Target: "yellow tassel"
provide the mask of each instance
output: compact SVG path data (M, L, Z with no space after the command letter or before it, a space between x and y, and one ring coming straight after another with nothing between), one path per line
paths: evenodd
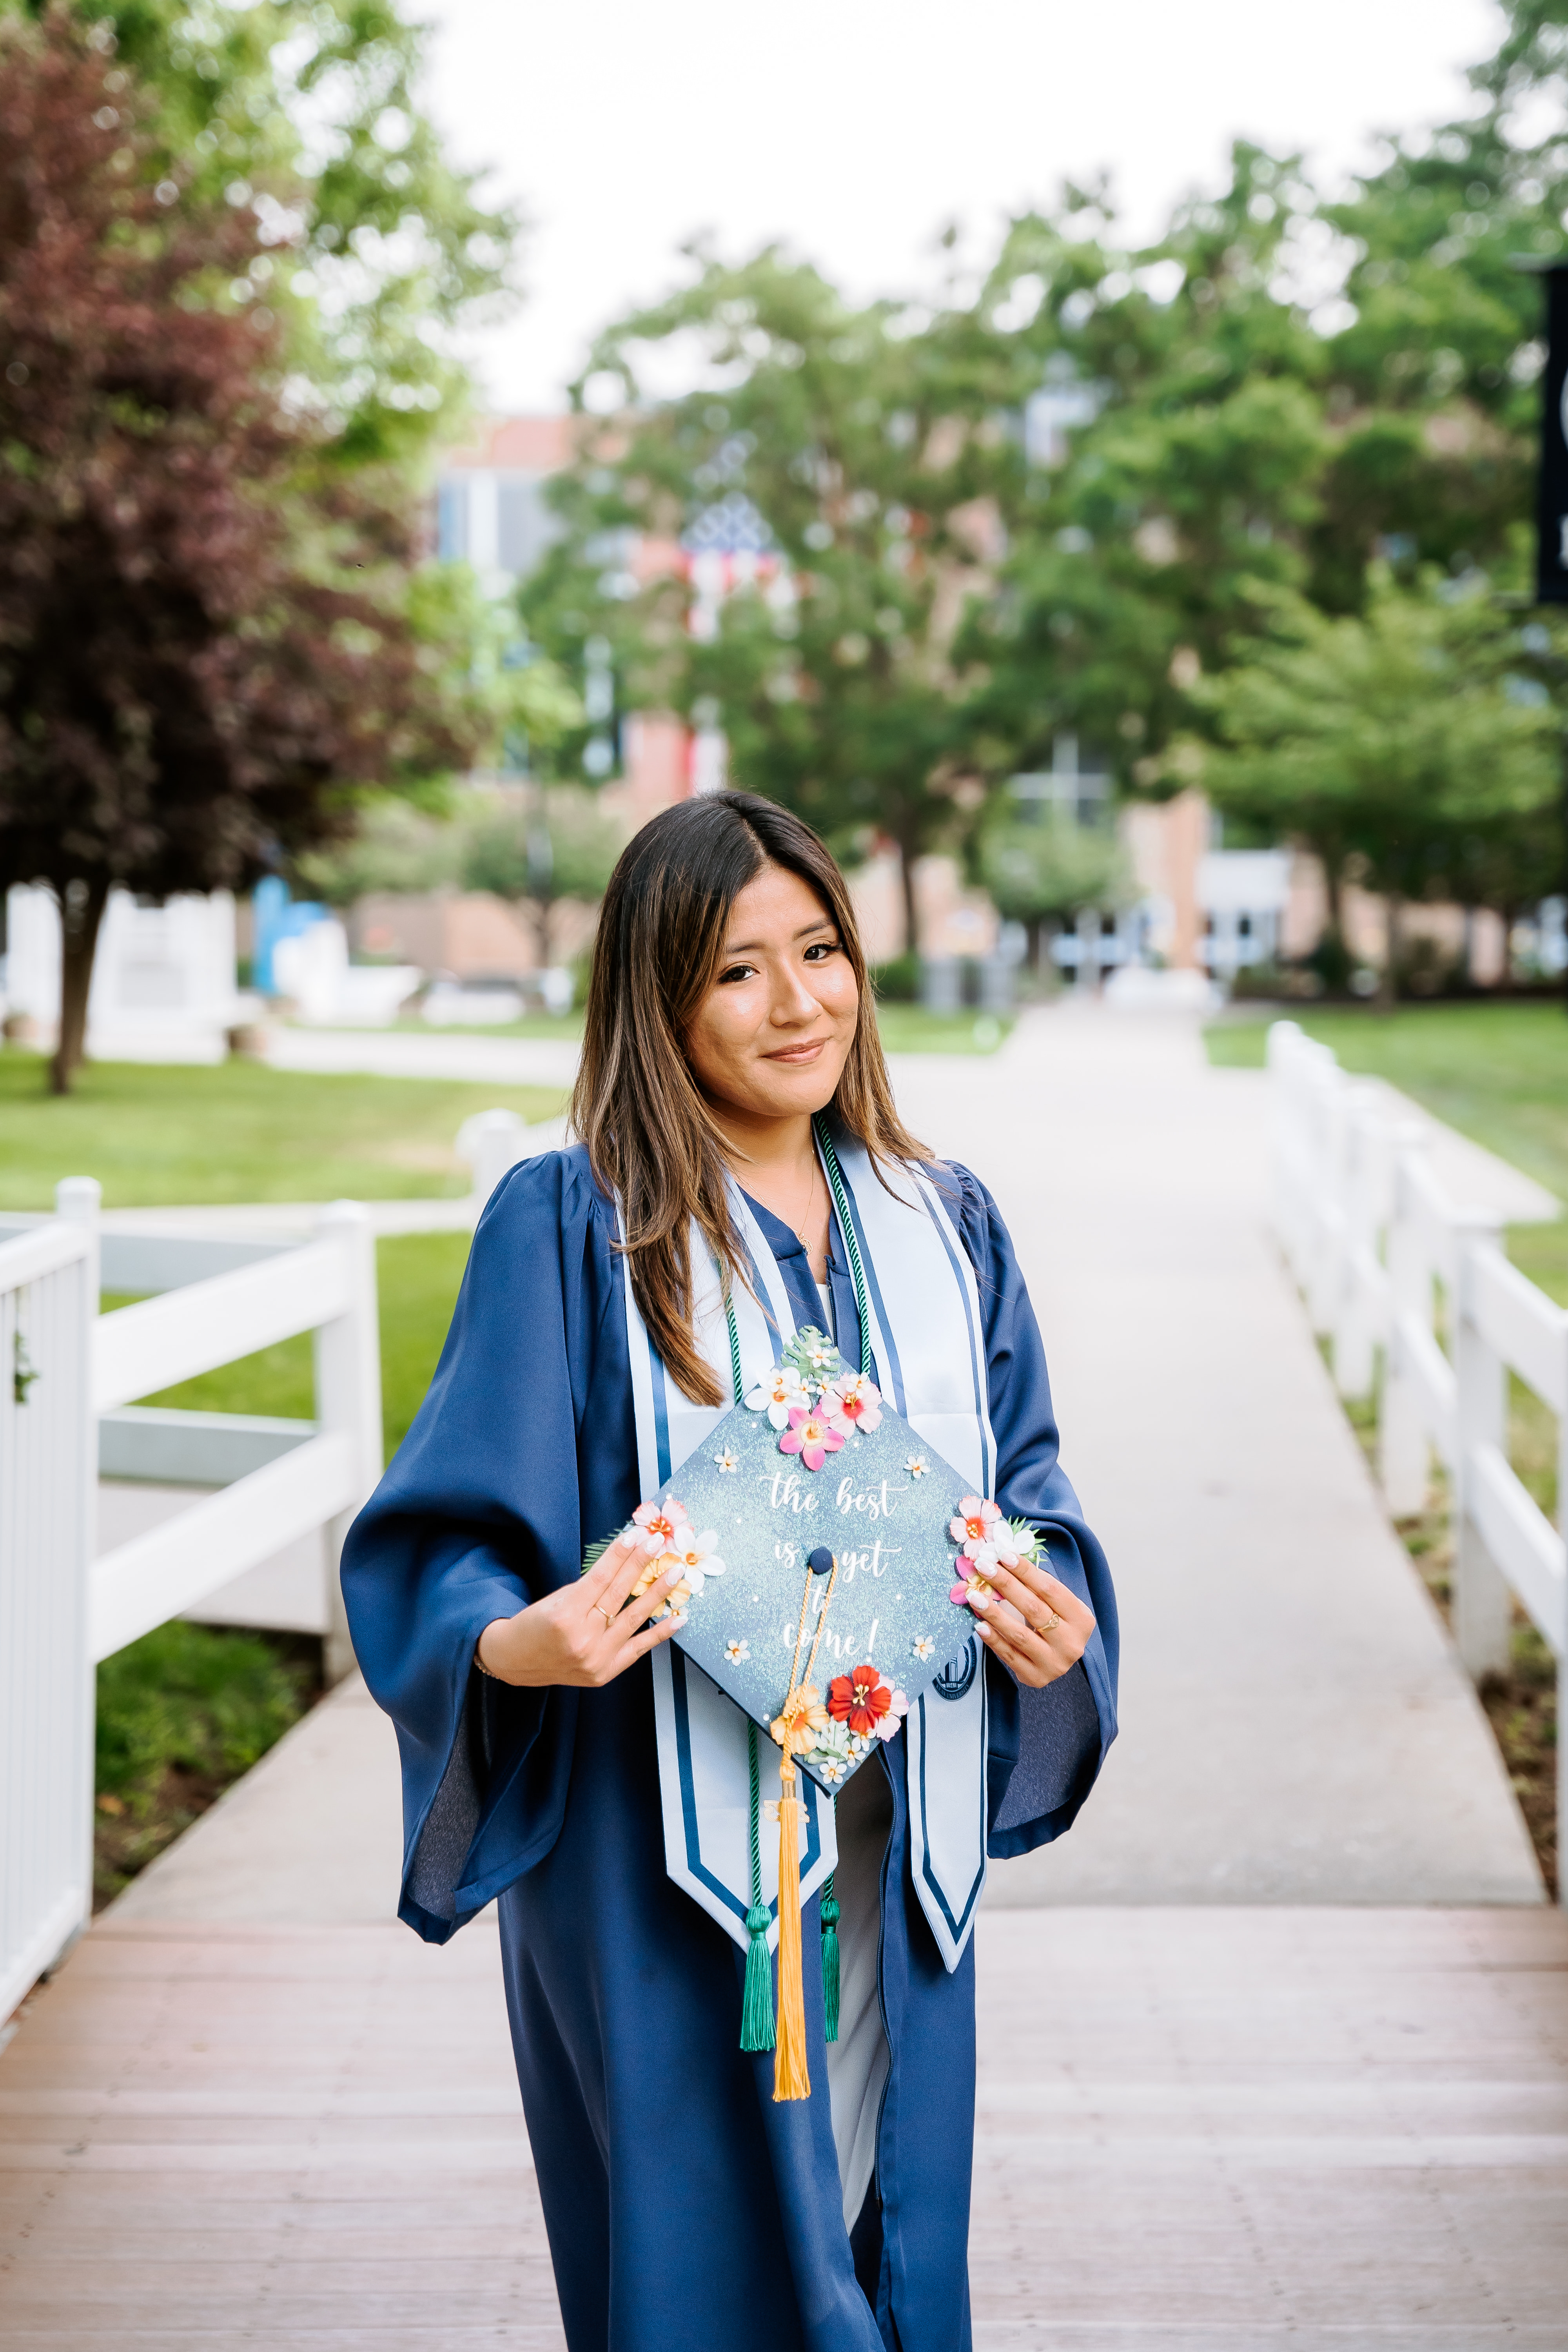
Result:
M795 1793L796 1778L793 1759L786 1745L781 1769L781 1797L778 1808L780 1838L778 1891L778 2002L773 2098L777 2102L808 2098L812 2093L807 2067L805 2016L799 1868L800 1807Z

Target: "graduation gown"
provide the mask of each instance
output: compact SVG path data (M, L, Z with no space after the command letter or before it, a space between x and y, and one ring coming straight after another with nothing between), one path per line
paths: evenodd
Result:
M519 1164L481 1216L447 1340L425 1405L344 1547L342 1582L356 1653L370 1688L397 1726L404 1776L405 1848L400 1916L438 1943L495 1897L518 2072L570 2352L674 2352L764 2336L770 2352L969 2352L966 2260L974 2085L973 1945L948 1974L913 1892L901 1739L864 1768L888 1771L893 1816L882 1873L879 1993L891 2063L881 2105L874 2189L850 2246L828 2103L816 1900L804 1906L810 2101L773 2104L772 2059L739 2050L743 1959L734 1942L665 1874L650 1666L644 1661L602 1690L514 1690L472 1668L483 1627L577 1577L584 1547L626 1523L639 1498L621 1263L613 1254L615 1213L579 1147ZM1024 1690L988 1655L990 1854L1028 1852L1070 1826L1114 1736L1117 1630L1109 1571L1061 1467L1043 1349L1011 1243L988 1192L957 1168L954 1220L975 1270L984 1317L999 1507L1046 1529L1052 1569L1094 1609L1098 1629L1081 1664L1042 1692ZM802 1324L822 1318L805 1251L784 1224L752 1202ZM858 1361L858 1316L841 1236L833 1230L829 1270L839 1350Z

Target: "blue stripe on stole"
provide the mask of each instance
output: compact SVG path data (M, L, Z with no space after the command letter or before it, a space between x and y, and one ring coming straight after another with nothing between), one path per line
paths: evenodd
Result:
M840 1175L858 1237L862 1265L871 1303L887 1348L895 1409L901 1418L908 1418L902 1373L893 1334L884 1306L865 1226L849 1175L840 1164Z
M934 1204L928 1204L928 1214L948 1256L963 1301L970 1348L976 1418L982 1451L982 1479L980 1490L983 1496L990 1496L992 1475L988 1438L988 1415L985 1394L981 1386L982 1370L977 1336L967 1286L942 1220Z
M650 1333L647 1337L650 1369L659 1489L667 1485L671 1475L668 1423L664 1385L665 1371Z
M676 1728L677 1756L681 1792L687 1864L691 1873L740 1920L744 1920L750 1900L742 1901L728 1885L713 1874L702 1860L693 1773L687 1682L689 1660L673 1642L668 1646ZM821 1842L815 1786L805 1773L800 1775L806 1833L800 1865L803 1875L808 1874L821 1856ZM777 1895L768 1906L771 1919L777 1920Z
M985 1775L981 1775L982 1863L963 1911L956 1921L931 1864L926 1787L926 1765L928 1744L922 1728L920 1766L920 1799L922 1821L921 1875L935 1897L955 1942L960 1938L984 1884L986 1822ZM918 1703L924 1717L926 1699L922 1693Z

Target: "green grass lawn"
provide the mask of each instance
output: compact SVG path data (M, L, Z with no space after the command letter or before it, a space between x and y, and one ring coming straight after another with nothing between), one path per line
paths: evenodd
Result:
M1563 1202L1568 1202L1568 1018L1557 1003L1405 1006L1389 1014L1349 1008L1293 1013L1307 1034L1331 1046L1347 1072L1384 1078L1453 1127L1531 1174ZM1510 1255L1550 1295L1568 1305L1568 1217L1551 1224L1513 1226L1509 1233ZM1237 1017L1215 1023L1205 1031L1209 1059L1218 1066L1262 1066L1268 1016Z
M58 1099L44 1092L45 1064L39 1055L9 1047L0 1052L0 1208L47 1209L61 1176L85 1174L100 1179L108 1208L204 1202L368 1199L462 1193L468 1179L452 1152L458 1128L475 1110L510 1107L530 1122L553 1118L565 1107L561 1090L447 1081L284 1072L237 1058L213 1067L100 1063L84 1066L73 1095Z
M876 1010L884 1049L890 1054L907 1053L990 1054L998 1048L1013 1026L1012 1016L996 1016L967 1012L951 1015L930 1013L917 1004L881 1003Z
M389 1460L412 1423L436 1366L466 1264L470 1238L465 1232L384 1237L377 1243L377 1257L384 1452ZM303 1419L314 1417L310 1335L303 1334L138 1402L177 1409L249 1413ZM106 1308L125 1302L106 1297Z

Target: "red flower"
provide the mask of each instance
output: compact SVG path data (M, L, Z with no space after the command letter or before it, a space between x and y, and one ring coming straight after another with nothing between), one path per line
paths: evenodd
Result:
M832 1717L847 1723L852 1733L863 1738L872 1737L879 1718L887 1716L892 1702L892 1688L870 1664L856 1667L847 1675L835 1678L829 1685L828 1708Z

